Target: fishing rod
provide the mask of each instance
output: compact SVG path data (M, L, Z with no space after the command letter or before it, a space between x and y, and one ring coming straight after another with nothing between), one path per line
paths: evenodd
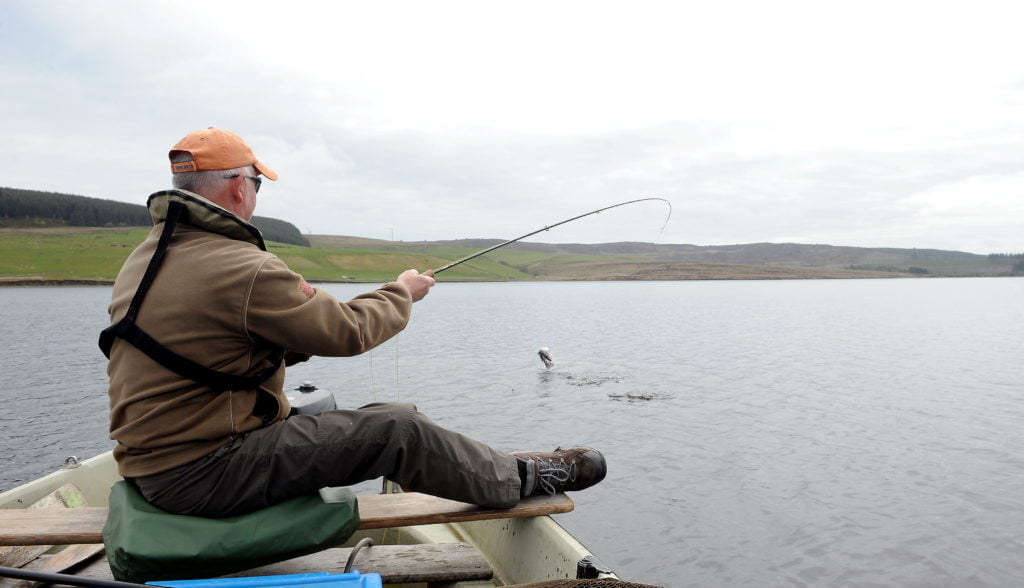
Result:
M26 580L48 584L60 584L90 588L154 588L153 585L140 584L110 580L82 577L66 574L43 572L7 567L0 567L0 577Z
M663 231L671 216L672 210L671 202L663 198L655 197L649 197L623 202L588 212L542 228L493 246L487 248L434 270L428 270L427 274L434 275L485 254L510 244L521 240L536 234L567 223L614 208L645 201L653 201L655 200L665 202L669 208L669 212L661 231Z

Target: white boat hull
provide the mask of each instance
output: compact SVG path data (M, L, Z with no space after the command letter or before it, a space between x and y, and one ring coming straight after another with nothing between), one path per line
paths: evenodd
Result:
M367 535L379 544L470 543L476 547L492 567L495 578L490 582L466 582L454 584L461 587L518 584L575 577L577 561L591 554L584 546L548 515L528 518L491 520L418 526L359 532L350 539L349 546ZM107 506L110 487L120 478L111 451L81 462L76 468L63 469L0 494L0 508L23 508L39 500L65 484L73 483L80 489L90 506Z

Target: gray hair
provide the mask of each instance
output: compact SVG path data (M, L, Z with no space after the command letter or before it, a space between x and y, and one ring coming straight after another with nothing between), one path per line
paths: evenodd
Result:
M191 192L207 197L219 193L227 182L229 177L235 175L253 176L257 174L254 167L250 165L234 169L182 172L172 174L172 183L174 188ZM193 157L188 151L176 151L171 154L171 162L175 163L193 161Z

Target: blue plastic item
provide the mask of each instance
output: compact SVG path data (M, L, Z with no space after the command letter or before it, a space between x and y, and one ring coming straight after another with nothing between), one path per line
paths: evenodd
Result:
M182 588L266 588L277 587L300 588L382 588L382 580L380 575L375 573L362 574L356 570L348 573L334 574L322 572L298 574L187 580L146 582L149 585Z

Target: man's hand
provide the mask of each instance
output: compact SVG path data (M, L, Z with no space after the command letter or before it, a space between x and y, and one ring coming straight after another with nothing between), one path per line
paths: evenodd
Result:
M416 269L410 269L403 272L395 281L404 287L410 292L413 302L417 302L426 296L430 289L436 283L431 273L420 274Z

